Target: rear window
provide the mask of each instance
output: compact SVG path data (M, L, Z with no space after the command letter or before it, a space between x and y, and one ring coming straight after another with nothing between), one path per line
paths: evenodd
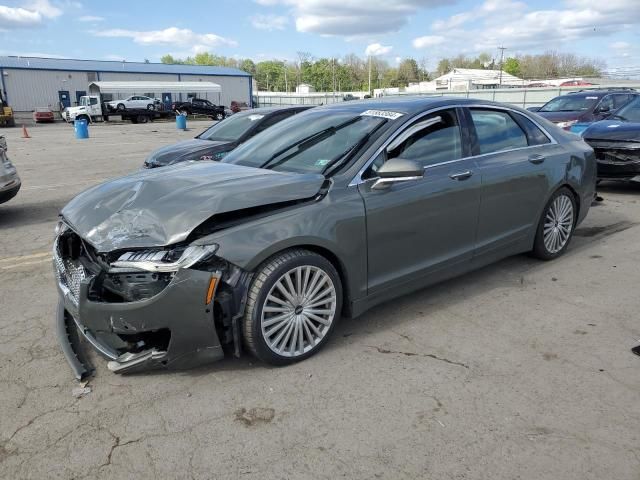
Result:
M515 122L507 112L494 110L472 109L471 113L477 136L480 150L480 154L485 154L517 148L528 147L528 140L526 135L522 128Z

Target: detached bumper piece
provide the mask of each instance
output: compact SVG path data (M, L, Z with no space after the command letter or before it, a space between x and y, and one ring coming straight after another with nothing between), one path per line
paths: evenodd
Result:
M75 323L69 314L65 311L63 302L59 301L57 309L56 328L56 333L64 355L72 370L76 379L80 381L92 374L94 370L88 361L82 347Z

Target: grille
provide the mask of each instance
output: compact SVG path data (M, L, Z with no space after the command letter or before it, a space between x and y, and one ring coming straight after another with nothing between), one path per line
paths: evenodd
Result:
M614 164L624 164L630 162L635 162L640 161L640 151L638 150L612 149L594 148L596 154L596 158L599 160Z
M84 267L75 264L70 260L61 258L58 248L58 242L56 241L53 254L56 278L63 291L71 293L70 294L71 299L77 306L80 292L80 284L87 276Z

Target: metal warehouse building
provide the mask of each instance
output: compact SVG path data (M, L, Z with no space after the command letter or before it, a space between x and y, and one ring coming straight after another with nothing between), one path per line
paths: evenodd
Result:
M213 102L229 106L232 100L244 102L251 106L252 98L252 79L250 74L234 68L207 66L84 60L5 56L0 56L0 86L8 103L15 111L22 112L31 111L38 107L50 107L54 110L76 105L80 97L87 94L89 83L100 81L194 82L203 81L219 84L222 91L213 95L198 94L198 98L206 98ZM166 92L141 92L135 94L157 97L166 101ZM129 92L121 95L115 94L106 100L125 98L133 93ZM185 100L189 94L172 94L174 100Z

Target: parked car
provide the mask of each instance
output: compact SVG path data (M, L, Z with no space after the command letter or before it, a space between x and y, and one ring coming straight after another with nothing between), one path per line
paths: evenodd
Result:
M35 123L51 123L55 121L54 114L50 108L45 107L43 108L36 108L33 113L33 119Z
M156 168L191 160L220 160L229 152L255 135L283 120L310 108L310 106L298 106L294 107L270 107L241 112L215 124L191 140L187 140L160 148L150 154L143 164L143 168Z
M7 145L5 137L0 135L0 204L7 202L16 196L21 186L21 181L15 167L9 159L7 153Z
M106 102L106 103L110 109L122 111L122 110L133 109L141 109L154 110L158 108L159 100L145 96L135 95L124 99L117 100Z
M79 378L88 371L79 363L76 331L109 358L110 371L125 372L156 367L181 368L222 359L224 344L239 354L242 346L262 361L283 366L315 354L327 341L341 316L359 316L372 306L514 254L530 251L540 259L552 260L566 252L575 228L585 218L595 193L596 167L593 151L584 141L517 107L479 100L427 97L346 102L311 109L283 121L244 143L219 162L199 162L140 172L93 187L77 196L62 210L54 247L55 270L59 292L58 331L63 350Z
M234 113L236 113L250 109L246 102L238 101L232 101L230 105L230 110Z
M615 180L627 180L640 181L640 96L630 103L615 112L606 120L591 124L582 134L585 141L594 149L597 161L598 179Z
M208 116L213 119L218 120L223 120L225 117L225 110L224 106L218 106L205 99L200 99L192 97L185 102L174 102L172 105L172 109L186 115L199 114Z
M638 97L638 93L634 89L626 88L591 90L583 90L556 97L535 111L540 115L556 124L557 126L569 131L573 125L579 123L583 124L601 120L605 118L612 112Z

